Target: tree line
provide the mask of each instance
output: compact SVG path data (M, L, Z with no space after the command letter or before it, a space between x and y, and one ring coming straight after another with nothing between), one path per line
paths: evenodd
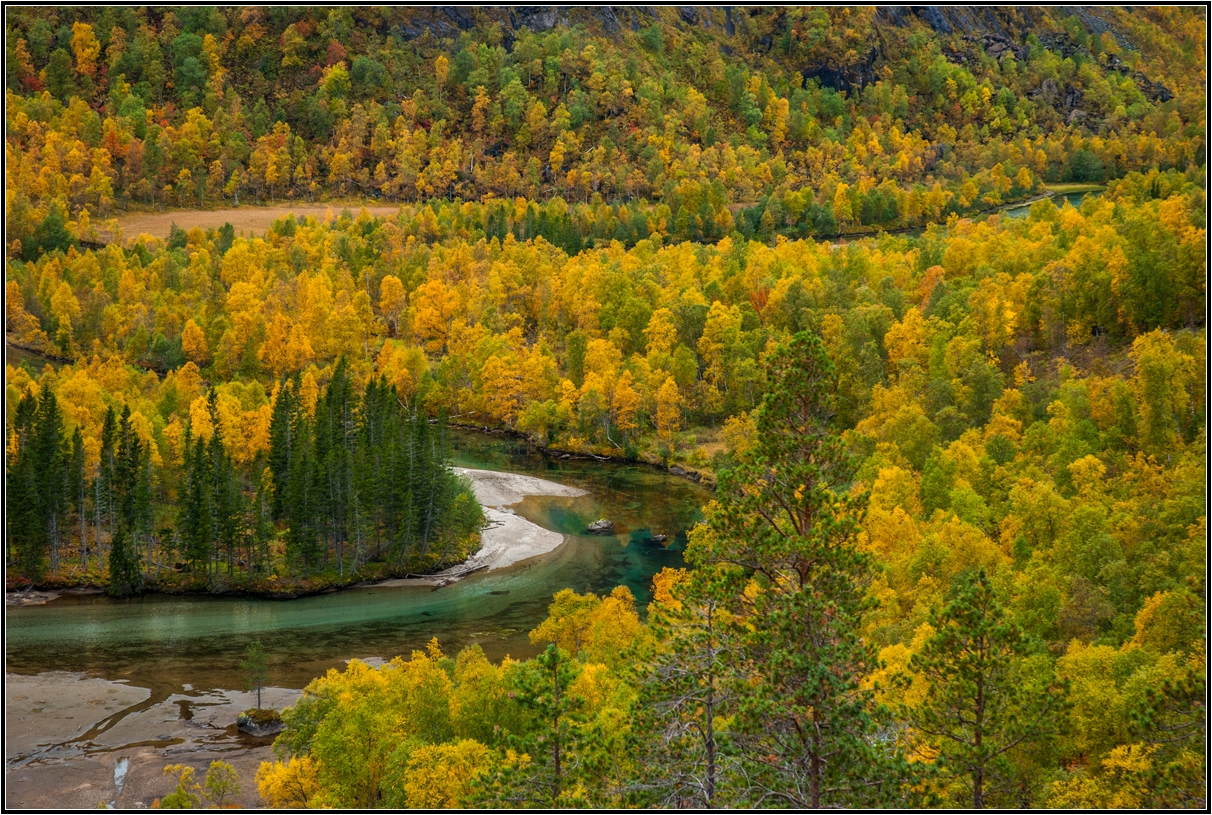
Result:
M398 573L456 561L468 552L482 517L468 484L449 470L444 427L399 398L392 386L376 379L356 394L341 365L313 405L298 396L299 382L284 381L274 402L268 450L238 464L226 446L214 388L207 393L183 437L180 464L152 459L152 449L133 422L129 404L119 414L107 406L100 435L98 468L88 467L84 440L78 425L68 439L58 396L50 389L20 398L10 428L6 474L6 550L19 574L36 582L49 570L62 578L69 560L73 570L103 578L109 592L121 595L141 591L147 580L163 584L178 570L201 585L266 584L275 571L306 578L335 570L337 581L372 568Z

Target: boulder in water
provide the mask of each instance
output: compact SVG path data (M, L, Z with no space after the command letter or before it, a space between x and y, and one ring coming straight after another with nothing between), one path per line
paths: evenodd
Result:
M256 737L266 737L280 733L286 727L277 711L269 709L254 709L245 710L237 719L237 727L240 732Z
M596 535L607 535L614 534L615 526L612 521L605 519L601 519L588 524L588 533Z

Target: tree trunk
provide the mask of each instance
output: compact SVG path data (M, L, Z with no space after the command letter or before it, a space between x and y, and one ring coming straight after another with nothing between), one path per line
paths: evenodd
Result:
M810 805L811 809L819 809L821 805L821 777L823 769L821 759L820 731L814 720L812 724L812 752L810 756L810 774L809 785Z

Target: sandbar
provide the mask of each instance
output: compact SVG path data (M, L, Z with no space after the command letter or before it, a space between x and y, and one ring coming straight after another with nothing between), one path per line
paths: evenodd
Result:
M546 529L514 513L508 506L521 502L527 496L577 497L589 494L585 490L560 484L544 479L519 474L457 467L453 470L471 481L477 500L483 508L487 523L481 533L481 548L463 563L426 577L391 579L374 585L388 587L429 585L442 587L472 572L500 569L553 551L565 540L562 534Z

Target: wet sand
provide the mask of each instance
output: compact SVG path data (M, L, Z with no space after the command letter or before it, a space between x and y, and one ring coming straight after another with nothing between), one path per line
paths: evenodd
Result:
M163 775L164 766L180 762L194 767L199 782L212 760L222 759L235 767L243 791L233 802L248 808L261 805L254 778L261 761L272 760L271 739L253 739L236 731L236 716L256 703L255 692L184 689L158 691L70 672L50 672L32 676L5 674L5 727L6 757L5 808L95 808L105 802L119 808L145 808L174 789L176 781ZM294 703L301 691L281 688L263 688L262 705L281 709Z

